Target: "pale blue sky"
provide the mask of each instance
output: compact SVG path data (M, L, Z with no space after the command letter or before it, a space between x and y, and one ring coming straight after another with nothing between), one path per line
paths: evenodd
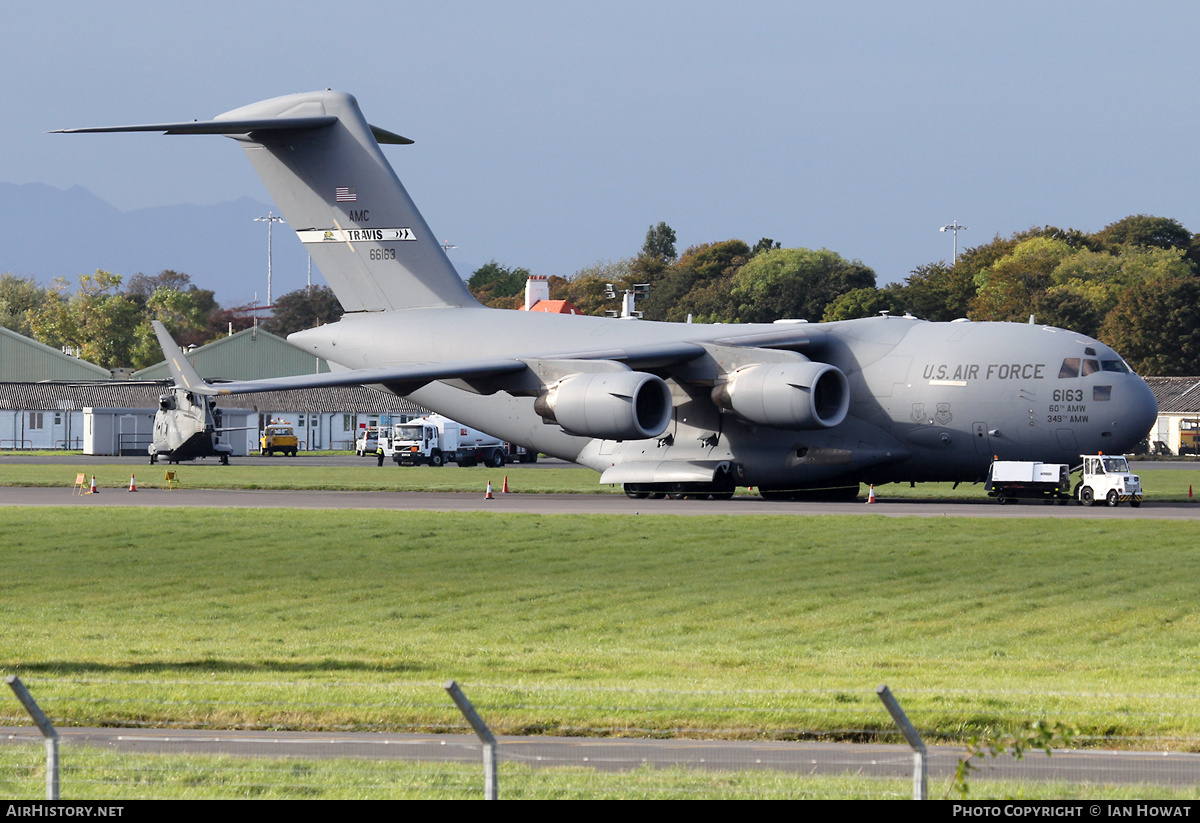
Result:
M1037 223L1093 230L1133 212L1170 216L1200 231L1200 201L1195 194L1197 110L1190 93L1196 77L1200 3L1090 2L453 2L431 3L62 3L23 5L2 28L0 182L82 186L124 210L161 204L221 202L245 195L270 202L237 146L220 138L143 135L46 136L54 128L206 118L264 97L331 86L355 94L369 120L417 141L386 152L440 240L458 244L451 255L462 271L493 259L546 275L567 275L595 261L635 254L649 225L665 219L677 232L680 244L769 236L788 246L826 247L874 267L882 283L904 278L916 265L951 256L951 237L936 230L954 219L970 227L959 243L972 246ZM69 238L69 226L47 226L48 234Z

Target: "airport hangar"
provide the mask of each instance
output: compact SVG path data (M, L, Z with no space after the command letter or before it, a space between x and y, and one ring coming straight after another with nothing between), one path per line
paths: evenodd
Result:
M170 378L165 361L137 372L105 369L0 327L0 449L81 449L90 454L145 454L160 396L169 392ZM249 430L231 431L226 438L238 456L257 449L257 433L266 422L277 419L294 425L305 450L352 449L358 428L382 422L400 422L426 414L425 410L388 392L362 386L269 392L221 398L224 427L252 426ZM249 380L329 371L328 364L263 330L251 328L191 350L187 356L203 377L210 380Z

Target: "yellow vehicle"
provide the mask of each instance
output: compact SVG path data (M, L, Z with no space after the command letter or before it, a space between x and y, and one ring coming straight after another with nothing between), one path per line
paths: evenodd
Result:
M298 440L291 424L276 421L267 425L260 439L261 455L270 456L277 452L295 457L298 451Z
M1180 424L1180 443L1178 454L1183 455L1190 455L1200 454L1200 420L1182 420Z

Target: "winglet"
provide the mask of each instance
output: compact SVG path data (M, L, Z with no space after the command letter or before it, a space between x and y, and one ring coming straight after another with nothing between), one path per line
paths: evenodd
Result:
M180 349L162 323L158 321L152 321L152 325L155 331L169 368L176 386L203 395L213 395L218 393L214 387L206 383Z

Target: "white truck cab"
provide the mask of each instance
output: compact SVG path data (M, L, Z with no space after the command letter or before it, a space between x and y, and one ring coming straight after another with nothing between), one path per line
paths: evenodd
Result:
M1127 459L1123 456L1097 455L1083 455L1083 473L1075 491L1078 502L1084 505L1094 505L1101 501L1112 507L1118 506L1120 502L1127 501L1134 507L1140 506L1143 498L1143 493L1139 477L1130 472Z

